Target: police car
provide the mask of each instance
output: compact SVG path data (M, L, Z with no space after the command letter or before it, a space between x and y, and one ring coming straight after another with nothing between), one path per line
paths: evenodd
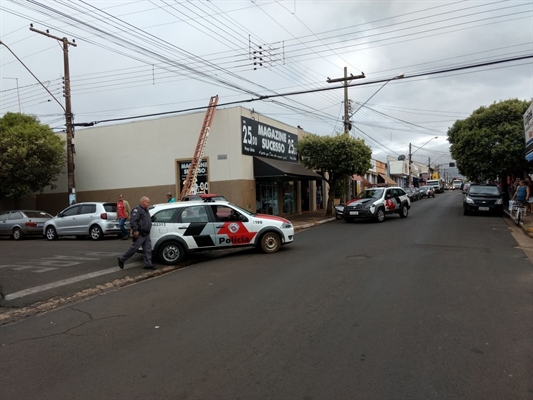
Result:
M357 195L358 196L345 206L343 210L343 217L346 222L352 222L356 219L361 218L372 218L379 222L383 222L386 215L398 213L402 218L407 218L411 204L407 195L403 189L398 187L377 187L365 190Z
M152 220L152 227L150 235L154 254L161 263L168 265L176 264L183 260L187 252L198 250L212 250L245 246L254 246L266 253L275 253L284 245L292 242L294 238L294 228L289 220L276 216L252 213L231 203L223 201L189 201L155 205L149 210Z

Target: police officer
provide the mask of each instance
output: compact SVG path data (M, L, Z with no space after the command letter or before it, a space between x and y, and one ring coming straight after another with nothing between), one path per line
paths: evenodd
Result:
M152 265L152 247L150 237L150 232L152 223L148 208L150 204L150 199L144 195L140 200L140 204L132 209L130 223L133 233L133 242L127 251L118 258L118 266L123 270L125 261L129 259L142 245L143 251L144 269L149 269L153 270L158 269Z

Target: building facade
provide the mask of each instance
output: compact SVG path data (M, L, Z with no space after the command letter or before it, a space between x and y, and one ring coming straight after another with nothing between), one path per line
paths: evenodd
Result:
M295 146L307 133L301 130L241 107L216 110L194 189L198 192L219 194L224 196L230 201L250 211L278 215L297 213L322 207L327 200L327 188L319 175L299 164ZM120 193L134 206L143 195L150 197L152 204L165 202L167 192L179 197L206 113L201 112L185 115L77 130L75 136L75 167L76 201L115 201ZM57 188L36 197L36 207L52 213L58 212L68 205L67 183L66 176L61 176L57 183Z

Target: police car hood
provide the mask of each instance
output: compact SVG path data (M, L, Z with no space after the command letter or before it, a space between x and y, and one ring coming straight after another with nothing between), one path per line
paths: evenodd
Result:
M284 218L277 216L265 214L256 214L256 217L259 218L272 220L277 221L283 223L290 223L290 221Z
M357 198L359 199L354 199L348 203L347 202L347 206L351 207L355 207L358 203L359 204L363 205L369 202L374 202L379 199L373 198L369 198L361 199Z

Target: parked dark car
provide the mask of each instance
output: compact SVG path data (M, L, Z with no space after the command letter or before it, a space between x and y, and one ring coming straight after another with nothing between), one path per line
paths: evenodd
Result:
M409 198L411 202L415 201L419 199L419 193L414 191L414 189L407 187L405 188L403 188L403 189Z
M427 197L428 198L433 197L434 199L435 195L435 191L433 187L431 186L422 186L418 189L420 189L420 194L421 198Z
M468 215L472 213L482 212L485 213L493 213L502 216L503 214L503 205L502 195L498 186L491 184L471 184L463 199L463 211L464 215Z
M27 235L32 235L43 236L43 226L46 221L52 218L52 216L44 211L34 210L13 210L7 211L0 212L0 235L10 236L15 240L23 239Z

